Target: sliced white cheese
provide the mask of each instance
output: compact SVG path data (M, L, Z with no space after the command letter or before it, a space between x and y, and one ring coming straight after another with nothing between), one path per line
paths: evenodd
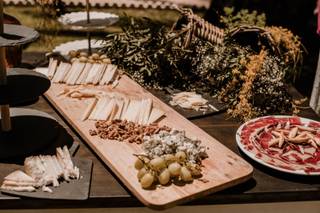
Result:
M84 84L87 77L93 65L90 63L86 63L84 68L82 72L76 81L75 85L76 84Z
M124 107L125 102L124 104L124 100L120 99L116 99L117 109L117 111L113 119L121 119L121 115Z
M69 63L61 62L57 68L56 72L53 78L52 77L52 82L57 83L61 82L61 81L64 77L65 75L71 67L71 65Z
M153 104L152 99L146 99L145 103L144 107L145 105L145 109L143 115L142 117L141 115L141 119L140 123L144 125L148 124L149 118L152 110L152 106Z
M96 105L98 101L97 97L96 99L95 97L90 104L89 104L84 113L82 116L81 120L83 121L87 119L92 112Z
M108 99L107 97L101 97L98 101L91 114L90 114L88 119L93 120L97 120L100 110L101 112L103 108L107 103Z
M58 60L51 58L50 58L49 62L48 71L47 75L49 79L52 79L55 74L58 64Z
M127 114L126 117L128 121L134 122L138 122L141 106L141 101L137 100L131 100L126 113Z
M124 103L120 117L121 120L126 120L126 117L125 119L128 107L130 104L130 99L126 97L123 98L124 102Z
M149 124L153 123L159 120L161 117L165 115L164 111L161 110L157 108L152 108L152 110L149 118L148 123Z
M116 72L117 68L117 66L112 64L108 64L105 72L100 82L98 83L101 85L107 84L111 81L113 77Z
M67 80L66 81L67 84L71 85L75 85L76 81L79 77L83 70L85 66L85 63L77 63L73 70L72 71L72 67L70 73L70 74Z
M103 107L102 111L100 111L98 116L98 120L108 120L108 119L111 115L113 111L116 104L115 100L113 98Z
M133 110L136 106L137 105L137 101L135 100L131 100L128 102L128 106L127 106L124 114L122 119L124 120L131 121L133 117Z
M106 70L107 66L107 64L100 64L99 70L98 71L93 81L94 86L95 85L99 83L103 76Z
M100 64L96 64L95 62L91 68L85 81L86 85L87 84L93 83L94 79L96 76L100 68Z

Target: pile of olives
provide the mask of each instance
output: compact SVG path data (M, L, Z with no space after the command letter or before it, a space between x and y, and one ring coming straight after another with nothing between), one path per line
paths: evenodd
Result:
M71 61L71 62L78 61L84 63L102 63L111 64L111 60L104 54L98 53L93 53L92 55L88 56L88 53L84 52L82 52L73 50L68 53L69 57L70 55Z
M142 188L148 189L155 184L159 183L162 185L166 185L173 181L192 182L194 178L201 177L201 170L200 165L188 162L186 153L181 151L174 154L167 154L160 157L156 157L151 159L146 156L142 155L137 155L137 159L135 163L135 167L138 171L137 176L141 184Z

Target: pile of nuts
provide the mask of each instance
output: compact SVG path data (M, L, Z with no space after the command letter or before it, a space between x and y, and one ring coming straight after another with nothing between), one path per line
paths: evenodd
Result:
M68 54L70 57L71 62L78 61L84 63L102 63L111 64L111 62L110 58L107 57L107 55L99 53L93 53L93 54L89 56L88 53L84 52L74 51L76 50L71 50Z
M132 122L124 120L118 120L106 121L100 120L95 123L96 130L89 130L89 134L92 136L99 135L100 138L105 139L123 141L131 143L135 143L140 144L143 142L143 137L147 135L151 135L159 133L161 131L171 131L171 128L164 126L160 127L155 123L148 125L142 125Z

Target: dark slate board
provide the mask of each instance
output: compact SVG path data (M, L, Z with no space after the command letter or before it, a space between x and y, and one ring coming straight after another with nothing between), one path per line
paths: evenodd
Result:
M0 159L6 161L10 162L13 160L18 163L19 159L23 159L27 156L36 154L40 153L47 154L55 153L55 148L59 146L67 145L69 147L73 144L73 139L66 131L53 117L46 113L40 111L28 109L20 108L11 108L10 111L11 115L12 129L11 131L7 132L0 131ZM46 149L46 153L42 152Z
M217 98L214 98L208 95L202 95L203 97L204 98L208 100L209 104L210 104L215 107L219 111L216 111L210 108L206 111L200 111L185 109L179 106L174 106L170 105L171 98L171 93L176 93L180 92L182 92L177 90L173 91L169 91L172 92L170 93L164 91L152 89L149 89L149 93L150 92L154 95L160 99L179 113L185 117L189 119L193 119L211 115L223 112L225 111L227 107L226 104L219 102Z
M19 25L8 24L4 24L4 34L0 36L0 47L10 47L30 43L34 41L39 37L39 33L38 32L31 28Z
M73 159L74 164L79 168L80 172L80 176L83 177L78 180L71 180L69 183L65 181L61 183L59 187L53 188L55 187L50 187L53 191L52 193L44 192L40 189L35 192L18 192L7 190L1 190L2 193L15 196L35 198L46 199L70 200L84 200L88 199L90 188L92 168L92 161L88 159L74 158Z
M0 105L8 104L15 105L33 100L37 98L48 90L51 84L50 80L44 75L40 73L34 72L30 70L22 68L12 68L8 70L7 79L7 85L0 85Z

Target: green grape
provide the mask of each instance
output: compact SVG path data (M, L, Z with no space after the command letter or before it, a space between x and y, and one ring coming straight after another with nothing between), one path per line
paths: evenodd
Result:
M188 182L192 181L193 179L191 173L187 168L183 166L182 168L181 166L181 172L180 176L183 181Z
M135 162L135 166L134 164L135 168L135 169L139 170L143 168L144 164L142 160L138 158L137 158Z
M157 157L153 159L150 162L151 168L156 171L160 171L165 168L166 168L166 165L164 159L160 157Z
M187 157L185 152L181 151L177 152L175 155L176 159L180 162L184 162L186 160L186 156Z
M147 172L148 171L144 168L143 168L141 169L140 169L137 175L138 179L141 180L141 179Z
M164 155L164 158L166 162L168 165L174 162L176 162L176 159L174 155L172 154L168 154Z
M154 176L152 174L148 173L146 173L142 178L140 182L143 189L144 188L148 188L153 184L154 180Z
M88 57L88 54L85 52L80 52L79 56L80 54L80 57Z
M160 183L160 184L165 185L170 181L170 173L168 169L164 169L160 174L158 178L158 179Z
M171 163L168 167L168 169L172 177L178 176L180 175L181 165L179 163L175 162L173 163Z

